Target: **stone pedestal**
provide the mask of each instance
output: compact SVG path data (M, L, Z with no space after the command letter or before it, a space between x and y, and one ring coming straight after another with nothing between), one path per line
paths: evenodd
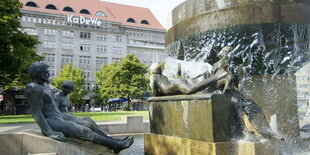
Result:
M154 155L169 154L187 155L194 154L201 154L224 155L235 154L240 155L277 154L279 145L273 145L249 142L233 142L230 123L232 118L231 102L231 98L222 94L197 94L199 95L157 97L149 98L150 106L149 110L150 114L151 134L145 134L144 143L145 153Z
M149 101L151 102L149 107L150 115L151 133L164 135L171 136L176 136L189 139L205 141L212 142L221 142L230 140L231 136L230 131L230 103L230 98L224 95L216 94L212 95L208 94L201 95L181 96L164 97L160 97L152 98Z

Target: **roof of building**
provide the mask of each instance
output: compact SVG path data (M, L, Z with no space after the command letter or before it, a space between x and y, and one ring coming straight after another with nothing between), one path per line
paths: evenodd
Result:
M96 18L102 20L112 21L119 22L124 25L138 27L155 29L166 30L159 22L153 14L148 8L139 7L126 5L113 3L97 0L19 0L24 4L22 10L32 11L45 13L67 15L80 16ZM67 12L71 10L72 8L73 12ZM66 8L67 11L62 11ZM86 14L88 10L89 14ZM67 9L66 7L71 7Z

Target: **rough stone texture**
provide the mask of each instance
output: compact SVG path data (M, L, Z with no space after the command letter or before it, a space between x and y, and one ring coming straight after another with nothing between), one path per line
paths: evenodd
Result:
M161 97L152 98L151 101L149 110L150 110L151 133L158 134L180 137L211 142L218 142L229 141L231 137L231 130L230 125L231 117L230 98L222 94L213 94L210 98L210 94L204 94L209 97L208 99L202 98L201 100L194 95L187 96L187 100L179 96ZM167 99L168 101L163 101ZM182 98L182 100L178 99Z
M229 27L244 25L266 23L310 23L310 19L307 17L310 13L309 6L310 8L310 2L291 2L280 0L276 2L270 2L266 1L253 3L254 2L250 0L246 0L241 3L234 0L228 0L221 2L218 0L205 1L203 0L195 0L195 2L191 1L187 1L179 6L173 10L172 15L172 21L173 27L169 29L166 35L166 47L173 42L190 35L205 31ZM217 5L220 3L226 4L222 7L215 7L214 4Z
M20 155L23 153L21 152L22 146L22 134L0 134L0 154L7 155Z
M67 138L66 142L57 141L42 135L41 133L35 132L20 132L22 133L10 134L0 134L0 154L15 155L28 154L26 153L37 154L44 154L51 153L49 154L70 155L96 155L103 154L105 155L114 154L111 150L106 147L81 140L72 138Z
M267 119L269 122L272 115L276 114L277 118L276 123L277 121L277 129L279 134L291 137L299 137L299 124L297 104L296 79L294 75L273 75L265 76L263 79L262 76L257 75L252 77L252 79L246 83L243 87L244 94L251 99L256 103L262 108ZM250 126L249 124L246 125Z
M194 154L201 155L230 155L234 154L235 155L275 155L282 154L279 152L280 144L274 143L272 145L268 142L264 143L242 142L216 142L218 143L200 141L183 138L177 137L169 136L154 134L145 134L144 139L144 146L146 154L159 155L165 154L174 155L190 155Z

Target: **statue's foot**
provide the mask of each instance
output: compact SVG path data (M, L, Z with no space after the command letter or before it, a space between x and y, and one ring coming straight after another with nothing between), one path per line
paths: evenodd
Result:
M116 148L113 148L114 153L116 154L123 150L124 149L128 148L133 144L134 140L132 137L130 138L129 138L123 141L118 142L118 144Z
M128 139L133 137L124 136L124 137L117 139L115 140L124 141Z

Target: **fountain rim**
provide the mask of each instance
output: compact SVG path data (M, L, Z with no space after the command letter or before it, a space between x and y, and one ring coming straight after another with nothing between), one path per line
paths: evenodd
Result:
M300 2L262 2L258 3L249 3L238 5L233 6L218 10L203 13L198 15L192 16L181 21L172 26L166 33L166 47L167 47L174 42L182 39L188 36L212 30L221 29L229 27L236 27L241 26L258 24L279 23L299 23L310 24L310 18L308 17L310 13L310 3Z

